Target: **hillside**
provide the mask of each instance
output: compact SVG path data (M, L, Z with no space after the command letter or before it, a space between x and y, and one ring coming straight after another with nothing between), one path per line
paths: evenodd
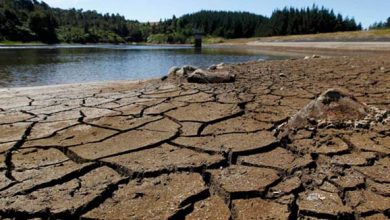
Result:
M152 24L129 20L118 14L101 14L94 11L84 11L80 9L65 10L51 7L42 1L30 0L0 0L0 41L17 41L26 42L37 41L47 43L117 43L138 42L161 43L191 43L194 30L202 31L206 36L229 38L227 39L273 36L286 35L325 33L343 31L353 31L360 30L361 26L352 18L344 17L340 14L336 14L331 10L314 6L300 9L294 8L287 8L275 10L270 17L244 12L208 11L203 11L169 19Z

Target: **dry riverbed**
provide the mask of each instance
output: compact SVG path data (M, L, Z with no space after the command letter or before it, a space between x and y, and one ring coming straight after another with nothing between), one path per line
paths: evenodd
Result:
M0 218L36 218L137 219L316 219L330 218L351 219L386 219L390 217L390 124L389 120L390 100L390 59L386 56L362 56L358 57L340 57L257 62L223 66L224 70L236 75L236 82L223 84L191 84L176 80L91 84L0 90ZM311 118L305 118L311 126L291 128L284 137L279 130L284 126L294 125L294 115L330 88L339 88L354 96L346 102L376 110L376 116L361 122L353 121L356 109L343 108L339 111L345 113L350 123L320 123ZM336 99L333 93L328 93L332 103ZM331 111L325 114L334 118Z

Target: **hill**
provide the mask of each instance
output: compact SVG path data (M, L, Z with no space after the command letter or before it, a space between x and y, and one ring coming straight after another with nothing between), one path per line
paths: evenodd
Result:
M46 43L57 43L61 42L72 43L115 43L138 42L163 43L191 43L193 31L198 30L203 32L208 36L228 38L240 38L259 37L280 35L324 33L340 31L352 31L361 29L361 25L357 24L354 19L346 18L327 9L316 6L301 9L291 8L285 8L281 10L275 10L270 17L244 12L208 11L202 11L191 14L187 14L178 18L174 17L157 23L141 23L137 21L129 20L118 14L101 14L94 11L86 11L73 9L67 10L52 8L43 1L31 0L0 0L0 41L20 41L25 42L38 41Z

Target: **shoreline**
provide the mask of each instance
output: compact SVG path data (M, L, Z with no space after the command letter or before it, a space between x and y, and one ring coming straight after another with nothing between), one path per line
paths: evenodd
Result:
M162 82L158 80L79 84L18 88L0 93L0 160L3 164L0 179L2 213L9 217L37 218L57 217L96 219L130 218L147 219L155 217L168 218L202 216L198 219L213 219L214 213L223 213L227 220L236 213L249 214L244 219L264 217L287 219L291 216L310 217L330 216L333 220L341 216L356 216L379 215L380 219L387 218L389 201L386 183L390 181L389 168L390 92L389 83L390 63L388 56L350 56L262 61L223 66L221 71L237 74L236 80L230 83L208 84L188 83L178 76L173 76ZM322 120L327 117L335 122Z
M317 42L264 42L252 41L245 43L232 43L212 44L204 45L205 48L219 48L235 50L235 49L244 50L249 53L276 56L285 56L285 58L280 60L299 59L307 56L318 55L326 57L349 56L390 55L390 42ZM128 85L143 84L154 81L159 80L159 78L150 78L152 79L129 80L118 80L100 81L49 85L12 87L6 87L0 88L0 92L21 91L30 90L57 89L55 90L85 87L89 87L94 88L112 85L120 85L124 84ZM52 46L64 47L69 46L70 48L75 47L88 47L110 45L112 44L94 44L90 45L74 44L59 44ZM142 45L138 44L138 46L189 46L191 45L175 44L156 44ZM228 63L228 65L234 66L238 63ZM34 45L37 46L51 46L49 45ZM28 47L33 45L20 45ZM272 59L268 60L264 60L264 62L271 61ZM254 61L248 61L247 64Z
M101 81L90 82L80 83L71 83L65 84L45 85L36 86L16 87L10 87L0 88L0 92L13 91L35 90L46 89L68 89L76 87L84 86L88 86L95 87L108 85L113 84L140 84L148 82L158 80L156 79L146 79L144 80L121 80Z
M340 44L343 42L327 42L325 45L324 42L250 42L243 44L229 44L231 43L205 45L205 47L213 48L236 49L245 50L249 53L276 56L285 56L285 58L279 60L299 59L307 56L318 55L326 57L373 55L390 55L390 42L386 42L385 47L379 45L375 42L359 42L364 44L363 46L355 42L351 42L343 46ZM118 80L100 81L77 83L46 85L19 87L6 87L0 88L0 92L32 90L49 89L68 89L78 87L94 87L127 84L125 85L136 84L143 84L154 81L159 80L159 78L150 78L152 79L129 80ZM190 46L188 45L149 45L152 46ZM92 45L61 45L65 46L75 47L79 46L94 46ZM228 65L234 66L238 63L228 63ZM96 44L96 46L104 46L104 44ZM264 60L263 62L273 61L271 60ZM246 63L250 63L256 60L245 62ZM355 48L359 45L360 49ZM366 48L369 46L374 48ZM46 46L44 45L36 45L39 46Z

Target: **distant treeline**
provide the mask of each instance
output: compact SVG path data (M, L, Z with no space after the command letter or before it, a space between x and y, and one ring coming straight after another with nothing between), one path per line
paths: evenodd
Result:
M178 19L174 18L163 23L169 27L174 26L174 31L180 32L190 30L194 28L202 31L206 34L216 36L228 38L254 37L282 35L305 34L325 33L329 32L361 30L361 24L356 24L355 19L344 18L339 14L336 15L333 11L323 8L319 9L315 4L313 7L304 9L286 8L282 10L277 10L273 12L270 18L254 14L242 12L204 11L192 14L185 15Z
M35 0L0 0L0 41L21 41L25 42L38 41L49 43L65 42L70 43L116 43L139 42L164 43L191 43L194 31L201 31L207 36L229 38L240 38L281 35L321 33L343 31L361 30L361 25L356 23L354 19L346 18L339 14L336 15L333 11L315 6L303 9L287 8L274 11L270 18L246 12L202 11L177 18L176 17L155 23L144 23L128 20L117 14L101 14L94 11L86 11L73 9L67 10L49 7L46 3Z
M370 26L370 29L381 29L390 28L390 17L386 19L388 20L384 22L377 22Z

